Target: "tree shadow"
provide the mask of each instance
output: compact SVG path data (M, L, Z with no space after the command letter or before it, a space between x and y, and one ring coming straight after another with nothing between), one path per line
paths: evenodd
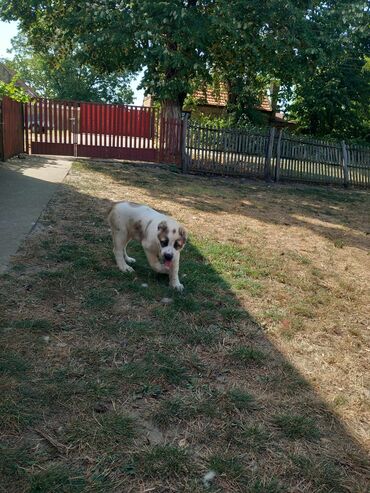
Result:
M303 227L328 240L339 243L343 246L351 246L367 251L370 247L370 223L368 211L369 207L369 195L364 191L349 191L327 186L314 186L298 184L269 184L248 180L227 179L216 177L202 177L191 175L182 175L175 168L171 174L163 167L158 167L158 186L152 188L141 176L135 177L134 165L123 165L101 164L98 162L85 165L122 182L130 175L134 185L150 191L151 195L157 199L168 198L169 194L176 203L185 205L204 212L215 213L224 213L248 217L265 223L291 227ZM351 215L351 205L363 204L363 216ZM193 193L193 187L198 191L200 187L205 187L202 193ZM233 195L229 196L232 185Z
M167 286L167 279L152 272L147 265L141 247L134 243L130 250L137 259L136 276L122 275L114 264L111 241L106 221L107 201L77 192L75 188L63 184L40 220L38 231L24 243L15 260L12 270L4 276L0 293L3 313L0 319L2 345L6 351L0 367L4 380L6 403L0 409L5 452L0 458L6 492L20 491L31 486L34 491L58 491L58 484L67 484L72 491L120 491L179 491L196 492L207 491L200 477L211 468L217 472L212 491L221 492L365 492L367 487L365 451L332 411L266 335L265 331L241 305L229 284L213 265L219 251L210 252L207 240L203 246L190 242L182 254L181 271L186 289L185 294L174 294ZM180 204L195 198L168 187L161 175L158 179L161 190L153 189L153 182L136 176L133 169L124 168L125 179L148 190L154 197L170 196ZM129 439L118 426L102 416L116 416L123 412L135 418L140 428L135 442ZM172 303L163 304L163 297L171 297ZM202 204L191 202L191 206L199 209ZM81 481L77 487L73 481L77 476ZM161 450L161 459L153 455Z
M20 157L14 157L10 159L3 163L1 167L4 169L15 171L22 173L28 170L44 168L46 167L49 168L58 167L57 161L61 162L62 161L71 162L73 159L73 157L65 156L54 156L28 155L24 158L21 154Z

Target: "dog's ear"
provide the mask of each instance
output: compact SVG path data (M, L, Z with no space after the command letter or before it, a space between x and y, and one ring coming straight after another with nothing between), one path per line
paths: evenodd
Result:
M160 233L164 233L167 234L168 232L168 226L166 221L161 221L158 225L158 230Z
M183 247L186 243L188 238L187 231L181 226L179 229L179 233L180 237L179 241L181 242L181 247Z

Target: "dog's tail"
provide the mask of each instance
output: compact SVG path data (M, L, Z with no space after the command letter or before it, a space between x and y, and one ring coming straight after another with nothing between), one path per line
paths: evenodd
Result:
M106 218L109 225L111 226L111 222L110 220L111 214L117 202L113 201L109 201L108 206L108 208L106 214Z

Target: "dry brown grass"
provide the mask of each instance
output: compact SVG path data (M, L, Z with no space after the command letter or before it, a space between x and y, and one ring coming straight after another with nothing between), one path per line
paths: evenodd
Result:
M39 226L16 257L12 271L5 276L1 294L4 307L2 341L6 351L3 360L3 384L9 398L1 411L4 418L3 435L8 454L17 446L16 479L8 462L3 468L9 479L7 491L92 491L205 491L200 477L210 468L218 472L211 491L265 493L288 492L366 492L367 484L365 453L369 448L369 306L369 197L368 193L304 186L269 186L262 183L184 176L164 169L88 161L75 165L63 188L48 207ZM110 199L143 202L172 215L185 224L192 238L181 263L187 293L175 296L173 305L163 307L159 300L169 292L164 282L148 270L139 247L131 247L139 261L135 277L121 276L113 264L109 234L104 218ZM70 484L67 490L57 489L62 482Z

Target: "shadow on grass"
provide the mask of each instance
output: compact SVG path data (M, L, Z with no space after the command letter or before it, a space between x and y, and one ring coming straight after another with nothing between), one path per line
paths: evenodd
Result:
M264 331L242 307L221 272L228 254L220 244L194 236L182 254L181 273L186 289L184 294L173 293L167 286L167 279L151 272L139 245L133 244L129 251L137 260L136 275L122 275L113 262L111 238L105 221L107 202L78 193L71 187L63 186L45 212L37 232L25 242L11 270L3 276L0 291L2 309L0 370L2 381L0 471L3 491L58 492L124 492L150 491L275 493L293 491L314 492L365 492L367 487L365 452L299 373L269 340ZM211 469L217 474L208 487L201 477ZM167 192L154 190L150 181L150 192L156 196ZM163 297L171 297L172 303L163 304ZM138 187L138 180L132 175L133 183ZM174 190L174 200L180 198Z

